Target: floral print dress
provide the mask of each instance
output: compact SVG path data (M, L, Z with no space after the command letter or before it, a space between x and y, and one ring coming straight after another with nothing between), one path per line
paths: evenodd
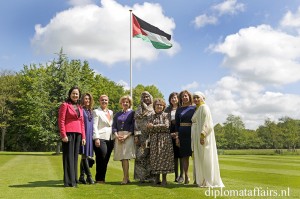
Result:
M149 118L149 122L153 124L153 129L152 127L149 131L150 137L150 163L151 173L154 174L162 174L173 173L174 171L174 154L173 149L172 140L169 129L169 119L168 114L163 112L164 113L158 113L152 114Z

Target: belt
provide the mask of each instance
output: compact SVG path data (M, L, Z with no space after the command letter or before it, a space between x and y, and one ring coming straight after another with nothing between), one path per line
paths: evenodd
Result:
M180 123L180 126L192 126L192 123Z

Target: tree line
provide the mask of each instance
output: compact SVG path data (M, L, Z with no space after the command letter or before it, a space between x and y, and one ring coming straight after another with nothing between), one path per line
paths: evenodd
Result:
M119 100L121 96L129 94L129 91L124 89L123 87L105 77L100 74L96 74L90 67L87 61L74 60L70 60L65 56L61 50L57 58L50 63L44 65L40 64L25 65L21 71L17 73L9 71L1 71L0 78L0 108L1 150L14 151L59 151L61 142L57 122L58 110L60 105L67 97L69 89L75 85L79 86L82 94L87 92L91 93L95 101L95 107L98 106L98 100L100 95L104 94L108 95L110 100L109 107L115 112L120 111ZM145 90L149 91L154 97L163 97L163 94L153 85L148 86L138 85L133 90L133 108L137 107L141 93Z
M61 103L66 99L68 90L75 85L79 86L82 93L88 92L92 94L96 103L94 107L98 106L98 99L101 94L107 94L110 100L109 107L115 112L120 111L119 102L119 97L130 93L121 86L100 74L96 74L90 67L88 61L73 60L69 60L61 50L58 54L58 58L44 65L40 64L25 65L21 71L16 73L11 71L0 71L0 117L1 139L1 150L14 151L59 151L61 142L57 123L58 109ZM263 149L272 148L278 149L282 148L295 149L300 146L300 121L286 117L282 118L278 123L268 120L256 130L251 130L245 129L245 126L239 116L229 115L226 121L222 124L216 124L215 129L218 149L238 149L259 148ZM154 98L159 97L165 97L155 85L145 86L139 84L133 90L133 110L139 105L141 93L146 90L152 94Z
M288 149L294 151L300 147L300 120L293 119L289 117L284 117L280 118L278 122L272 121L268 118L265 120L264 124L259 126L256 130L252 130L246 129L244 124L240 117L230 114L227 118L223 125L217 123L214 127L217 144L218 149L279 149Z

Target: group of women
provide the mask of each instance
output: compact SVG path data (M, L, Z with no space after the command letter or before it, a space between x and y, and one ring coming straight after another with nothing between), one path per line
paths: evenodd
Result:
M219 166L212 120L209 108L205 103L205 97L203 93L195 92L193 96L186 89L179 94L174 92L169 95L169 106L167 107L165 101L160 98L154 99L150 93L145 90L141 95L140 104L136 111L131 110L132 100L130 96L122 96L119 101L122 110L114 114L108 107L109 99L107 95L101 95L99 99L100 107L93 110L94 101L92 95L87 93L81 97L79 88L75 86L70 89L67 100L60 106L58 121L62 143L64 178L64 187L76 187L79 182L85 184L94 184L90 170L89 158L96 154L96 172L95 179L96 183L104 183L108 164L112 152L114 149L114 160L121 162L123 173L122 185L130 183L129 172L129 160L135 159L134 168L134 179L140 183L151 182L165 186L167 186L167 173L175 173L175 182L189 184L190 180L188 173L190 157L193 156L193 174L194 183L201 187L224 187L220 177ZM81 154L80 175L78 180L77 171L78 154Z

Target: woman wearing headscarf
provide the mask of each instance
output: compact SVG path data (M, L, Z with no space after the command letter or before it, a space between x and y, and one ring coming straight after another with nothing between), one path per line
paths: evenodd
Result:
M209 107L205 104L205 95L201 92L195 92L193 96L193 100L196 106L196 110L192 118L191 145L192 150L194 154L194 175L196 184L200 187L225 187L221 179L220 174L216 144L214 130L213 122L211 114Z
M153 106L153 98L152 96L149 92L145 91L141 94L140 104L136 112L135 113L135 136L136 152L136 156L134 168L134 179L139 181L142 183L146 181L151 181L153 177L151 176L149 151L150 151L148 144L149 142L149 136L148 131L146 126L150 115L154 113Z

